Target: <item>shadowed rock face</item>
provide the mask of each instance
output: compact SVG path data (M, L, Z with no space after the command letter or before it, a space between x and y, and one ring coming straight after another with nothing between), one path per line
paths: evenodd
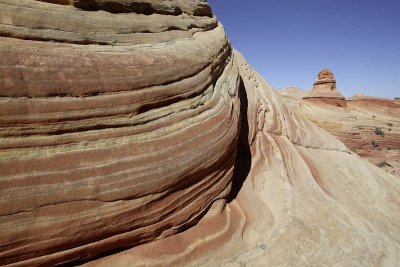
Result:
M154 14L176 15L180 15L183 13L199 16L207 16L212 17L212 13L207 1L203 0L184 1L182 0L140 0L142 1L134 0L36 0L38 1L63 5L68 5L76 7L83 10L94 11L102 10L113 13L132 13L149 15Z
M342 142L304 118L294 105L285 102L230 44L206 1L56 0L0 0L0 265L22 266L86 264L96 266L144 266L209 265L215 266L248 265L310 265L329 264L392 265L399 262L399 180L351 153Z

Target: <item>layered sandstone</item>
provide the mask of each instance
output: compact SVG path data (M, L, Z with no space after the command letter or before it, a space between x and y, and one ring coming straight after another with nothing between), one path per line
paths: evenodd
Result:
M345 106L345 101L341 101L345 99L337 89L336 86L336 79L333 74L329 69L325 68L326 69L321 70L318 75L313 87L303 98L312 100L316 99L317 100L322 100L327 103L338 106Z
M56 2L0 0L0 51L1 72L0 89L0 171L1 175L0 186L1 264L34 265L82 262L114 249L129 248L174 234L194 224L216 199L227 198L230 190L239 129L240 105L238 97L239 72L233 62L232 51L221 25L206 11L210 9L205 1L150 1L154 10L152 14L114 9L112 13L101 4L107 1L74 1L75 7ZM167 12L171 6L181 11L171 14ZM119 5L134 3L138 1L121 1Z
M399 202L400 183L394 176L361 159L336 138L307 119L294 103L281 98L239 53L232 49L222 27L211 13L206 1L184 1L82 0L70 1L0 0L0 204L0 264L13 266L74 265L82 263L94 266L162 266L191 265L195 266L270 265L393 265L399 262Z
M88 263L86 266L128 266L134 262L139 266L163 266L167 265L196 266L296 266L347 264L369 266L378 265L389 266L396 265L398 258L398 208L397 195L399 188L398 179L365 161L347 149L339 140L306 119L277 95L263 78L236 51L234 60L239 68L242 81L241 92L241 101L244 106L241 137L247 137L247 142L241 138L235 167L238 171L234 177L234 184L239 183L239 188L228 202L215 202L204 218L195 226L182 233Z
M351 150L372 163L393 174L400 177L400 103L392 100L362 96L358 96L346 100L346 109L331 106L324 101L300 101L298 111L315 123L330 132L343 142Z
M348 148L373 164L394 175L400 176L400 130L398 127L400 123L400 106L398 101L394 100L368 96L364 94L357 94L345 100L338 102L329 96L325 97L309 98L303 95L303 91L297 88L291 88L277 91L283 98L286 104L291 106L304 117L310 120L334 135L345 144Z

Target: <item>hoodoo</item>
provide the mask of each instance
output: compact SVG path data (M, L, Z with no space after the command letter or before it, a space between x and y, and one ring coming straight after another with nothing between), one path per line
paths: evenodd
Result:
M329 69L325 68L325 69L321 70L318 75L316 80L314 83L313 88L303 97L306 99L317 99L334 104L338 106L345 106L345 101L340 101L345 99L343 95L337 90L336 85L336 80L333 74Z

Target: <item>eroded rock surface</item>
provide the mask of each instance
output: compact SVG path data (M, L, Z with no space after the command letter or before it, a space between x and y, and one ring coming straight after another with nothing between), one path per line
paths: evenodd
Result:
M400 249L399 202L400 182L396 177L365 161L352 152L339 140L307 119L294 103L281 98L238 52L233 51L222 27L211 13L206 1L56 0L41 1L27 0L0 0L0 264L13 266L74 265L82 263L94 266L152 266L201 265L205 266L260 265L380 265L393 266L399 262Z
M171 235L196 223L214 200L227 198L230 191L239 130L240 104L238 97L239 76L238 69L233 63L232 50L222 28L214 18L198 11L198 4L207 5L202 1L149 1L153 6L170 4L181 7L183 14L169 15L159 12L149 15L134 12L117 14L101 11L90 11L70 6L38 1L6 1L0 0L1 19L0 58L1 64L0 97L0 174L1 201L0 216L1 237L0 264L33 265L84 262L110 250L128 248ZM95 1L74 1L88 4Z
M329 69L326 68L320 71L314 84L312 89L303 97L306 99L322 99L326 102L340 106L346 102L340 101L345 99L337 89L336 86L336 80L333 74Z
M363 96L359 96L346 101L346 108L340 108L330 105L323 101L305 101L299 102L299 112L321 127L333 134L345 144L351 150L372 163L397 176L400 176L400 103L390 100Z
M242 125L248 141L240 140L234 182L239 182L240 188L234 198L226 203L215 202L204 218L195 226L182 233L88 263L87 266L108 266L113 265L128 266L133 262L140 266L150 265L155 266L173 265L194 266L296 266L347 264L367 266L379 265L392 266L397 264L399 247L398 202L399 183L397 178L362 159L350 151L339 140L311 122L273 91L266 81L251 67L239 53L235 52L235 61L242 79L242 103L246 108Z
M400 105L398 101L388 99L373 97L362 94L357 94L345 100L336 101L331 99L330 97L308 98L304 96L304 92L297 88L285 89L277 91L284 101L304 117L310 120L335 136L345 144L348 148L373 164L396 176L400 176L400 131L399 127L400 123Z

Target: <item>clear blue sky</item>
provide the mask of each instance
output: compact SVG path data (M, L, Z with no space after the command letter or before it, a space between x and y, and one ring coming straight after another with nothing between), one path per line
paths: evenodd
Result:
M286 86L298 86L304 90L311 87L319 71L326 67L332 70L336 76L338 89L346 96L351 96L357 93L364 93L368 95L392 98L400 95L400 0L275 0L208 0L214 13L223 24L228 35L234 47L243 53L246 58L269 83L275 88Z

